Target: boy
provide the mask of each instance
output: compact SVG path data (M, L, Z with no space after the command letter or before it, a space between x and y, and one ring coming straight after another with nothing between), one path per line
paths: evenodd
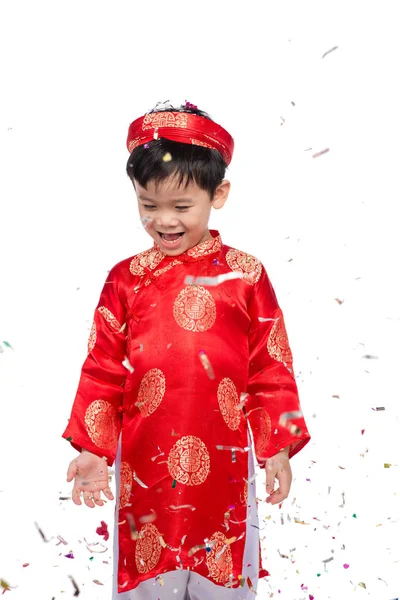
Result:
M117 505L114 532L114 600L212 600L237 600L254 598L259 575L269 574L261 568L252 446L259 466L266 469L268 501L275 505L288 496L291 482L290 458L308 442L310 436L302 416L283 315L263 265L255 257L224 245L218 232L207 229L211 208L220 210L228 198L230 183L223 177L232 157L234 143L229 133L190 103L179 107L159 106L130 124L127 143L130 156L126 169L136 192L141 220L153 241L153 247L117 264L109 273L96 310L85 363L65 436L81 454L69 465L67 481L74 479L73 500L79 506L81 493L87 507L102 506L101 492L112 501L107 471L116 458ZM273 489L276 477L280 488Z

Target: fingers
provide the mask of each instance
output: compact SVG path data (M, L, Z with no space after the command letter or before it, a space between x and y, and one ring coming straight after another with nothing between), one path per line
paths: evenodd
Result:
M112 493L110 488L108 487L107 487L103 489L103 492L107 499L112 500L114 500L114 497Z
M279 487L271 493L271 495L267 498L267 502L273 505L281 502L287 498L289 494L291 485L292 478L292 474L289 462L287 462L287 466L280 468L276 474L276 476L279 482ZM267 491L268 494L268 488Z
M94 508L95 506L94 499L93 501L94 495L92 492L84 491L83 494L84 503L90 508Z
M275 467L273 463L269 464L267 461L266 468L266 490L267 494L272 494L274 490L275 481L276 469L276 465Z
M74 486L72 493L72 501L77 505L81 505L82 503L80 498L81 492L75 487Z
M75 458L69 465L67 472L67 482L70 482L76 476L77 470L77 462Z
M104 501L101 499L100 495L100 491L96 492L93 492L93 501L96 506L102 506L104 505Z

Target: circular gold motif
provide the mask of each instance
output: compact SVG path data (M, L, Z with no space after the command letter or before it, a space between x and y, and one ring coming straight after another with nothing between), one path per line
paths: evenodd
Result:
M139 254L134 256L130 263L130 272L134 275L139 275L141 276L145 274L144 268L148 268L152 270L156 268L161 261L163 260L164 256L160 250L155 248L152 248Z
M200 439L194 436L185 436L178 440L169 452L168 461L168 469L172 478L185 485L200 485L205 481L210 471L210 457L206 446Z
M239 397L234 384L232 380L228 378L225 378L219 383L217 395L220 409L223 419L231 430L235 430L239 428L241 417L241 411L237 409L239 402Z
M115 450L118 440L119 430L117 426L117 412L115 408L110 402L100 399L92 402L87 408L84 419L87 432L90 438L95 445L104 449Z
M267 346L268 351L271 357L280 362L285 363L291 367L292 367L293 357L289 345L289 343L283 317L280 317L274 324L271 330L268 341Z
M210 542L215 542L210 552L206 552L206 562L211 578L218 583L227 583L233 570L233 565L232 554L230 546L225 543L227 539L223 533L219 532L215 532L210 538ZM223 550L222 554L219 553Z
M115 331L120 332L122 329L121 325L115 317L110 310L103 306L99 306L98 310L105 320Z
M96 325L95 321L93 321L92 327L90 333L88 341L88 354L92 351L95 345L97 336Z
M173 311L174 317L178 325L189 331L198 332L203 332L207 330L214 324L216 317L216 308L214 299L210 292L201 286L188 286L180 292L174 303Z
M266 458L265 454L268 447L271 436L272 429L270 416L265 409L262 408L256 413L258 418L257 422L254 426L255 440L255 452L257 457L262 459Z
M151 523L147 523L140 530L136 544L135 553L135 559L138 572L142 574L147 573L155 567L158 563L160 558L162 547L160 540L160 533L155 525Z
M244 274L243 281L250 285L254 285L260 278L262 270L262 264L256 257L241 251L234 249L230 249L226 255L226 260L229 267L234 271L241 272Z
M161 369L153 368L146 373L142 379L139 387L137 405L143 417L147 417L157 409L161 402L165 393L166 385L165 377Z
M128 462L122 462L120 468L120 486L119 505L119 509L123 508L130 503L132 483L133 483L133 475L132 470Z

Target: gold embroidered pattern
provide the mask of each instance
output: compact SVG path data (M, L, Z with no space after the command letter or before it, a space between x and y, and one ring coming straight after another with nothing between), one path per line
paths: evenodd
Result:
M147 523L140 530L136 544L135 555L136 566L139 573L144 574L152 570L158 564L162 550L162 546L160 540L160 533L155 525L151 523Z
M225 583L229 581L229 577L233 570L233 565L232 554L230 546L226 544L227 539L223 533L219 532L215 532L210 538L210 542L215 542L210 552L206 552L206 562L211 578L218 583Z
M260 278L262 270L262 264L258 259L251 255L235 249L230 249L226 255L226 260L229 267L234 271L241 272L244 274L243 281L249 285L254 285Z
M132 470L128 462L122 462L120 468L120 490L119 505L119 509L122 509L130 503L132 483L133 483L133 475Z
M183 484L191 486L203 484L210 472L210 457L206 446L198 437L191 436L185 436L178 440L170 450L167 463L169 472L172 478Z
M213 253L220 251L222 247L222 240L220 234L217 237L207 240L189 249L186 253L189 257L198 258L202 256L206 256Z
M216 317L216 308L214 299L210 292L201 286L186 286L179 294L174 303L173 310L174 317L178 325L189 331L198 332L203 332L207 330L214 324Z
M162 260L163 260L164 256L161 251L157 248L152 248L140 253L133 257L133 259L131 260L129 269L132 274L142 276L145 274L144 268L148 268L154 270Z
M246 482L245 481L243 493L244 499L244 501L247 505L248 499L248 483Z
M164 127L170 127L187 128L187 113L169 112L157 112L155 113L146 114L143 119L142 126L143 131L150 129Z
M179 260L175 260L168 264L164 267L155 271L154 272L154 276L157 277L164 273L168 271L175 266L176 266L183 263ZM146 286L152 283L151 279L147 279L144 285Z
M191 137L191 141L192 145L196 145L205 147L209 148L213 148L213 146L212 145L202 141L192 138Z
M137 137L129 142L128 149L129 153L133 153L132 152L138 145L140 145L142 139L141 137Z
M101 306L97 309L106 321L115 331L120 332L122 328L119 322L118 321L111 312L110 310L103 306Z
M256 430L253 432L258 434L254 436L255 446L255 452L257 457L261 458L266 458L265 454L267 450L271 436L272 429L270 416L265 409L261 408L258 413L257 427L253 428Z
M90 438L95 445L104 449L114 450L117 444L119 431L117 424L117 412L115 408L110 402L100 399L92 402L87 408L84 419L87 432Z
M143 417L147 417L157 409L161 402L165 393L166 385L165 377L161 369L153 368L146 373L142 379L139 387L137 405Z
M95 345L97 337L96 324L94 320L93 322L88 341L88 354L92 351Z
M217 397L218 397L219 406L223 419L231 430L235 430L239 428L241 415L241 411L237 409L239 402L239 397L233 381L228 378L224 378L220 383L218 387Z
M290 347L283 317L279 317L272 327L267 344L267 348L271 357L276 360L285 364L285 366L289 365L293 372L293 358Z

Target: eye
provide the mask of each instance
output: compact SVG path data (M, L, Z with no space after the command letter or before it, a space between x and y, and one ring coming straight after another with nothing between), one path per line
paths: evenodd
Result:
M188 206L178 206L175 208L179 211L182 211L187 209L190 207Z
M148 210L152 210L153 208L157 208L153 205L143 205L144 208Z

